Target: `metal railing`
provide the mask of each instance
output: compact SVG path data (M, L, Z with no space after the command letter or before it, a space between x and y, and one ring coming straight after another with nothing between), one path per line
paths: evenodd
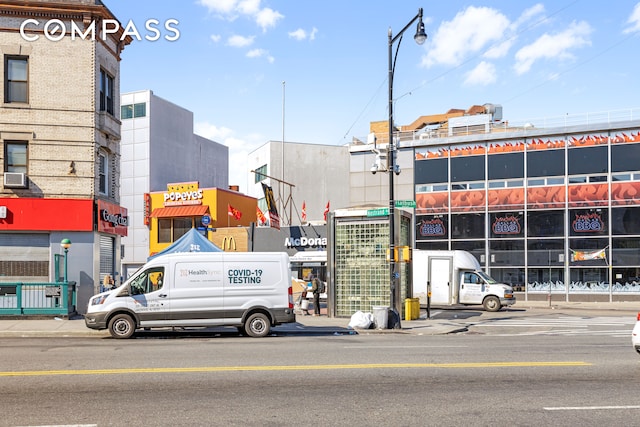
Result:
M14 315L18 316L27 315L53 315L68 316L76 313L76 282L72 281L70 282L35 282L31 283L13 282L0 283L0 315Z

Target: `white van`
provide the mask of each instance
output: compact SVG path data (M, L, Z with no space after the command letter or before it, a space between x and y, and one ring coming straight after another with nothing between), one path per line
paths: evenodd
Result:
M108 329L114 338L130 338L138 328L177 327L236 326L240 332L253 337L262 337L269 334L272 326L295 321L294 306L290 275L289 259L287 253L246 252L215 252L211 253L178 253L162 255L152 259L123 284L116 289L98 294L90 299L85 317L86 326L92 329Z

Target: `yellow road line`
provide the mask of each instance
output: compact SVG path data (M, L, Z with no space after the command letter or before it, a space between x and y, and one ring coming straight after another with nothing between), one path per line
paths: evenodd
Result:
M560 367L591 366L591 363L576 361L568 361L566 362L487 362L465 363L417 363L395 364L346 364L324 365L286 365L264 366L233 366L199 367L134 368L104 369L70 370L13 371L0 371L0 377L46 376L69 375L110 375L140 373L178 373L211 372L260 371L284 371L317 370L360 369L384 369L427 368L481 368L504 367Z

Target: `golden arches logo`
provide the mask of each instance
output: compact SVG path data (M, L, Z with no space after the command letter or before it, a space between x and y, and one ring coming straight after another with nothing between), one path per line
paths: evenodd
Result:
M236 251L237 249L236 241L234 237L232 236L226 236L223 238L222 245L222 249L225 251Z

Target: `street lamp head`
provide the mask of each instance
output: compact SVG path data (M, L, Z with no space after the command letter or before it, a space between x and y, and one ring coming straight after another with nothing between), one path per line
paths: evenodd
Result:
M63 249L68 250L71 246L72 243L71 243L70 239L66 238L62 240L60 244Z
M425 31L425 27L423 22L421 18L417 24L417 28L415 36L414 34L414 39L418 45L423 45L427 38L427 35Z

